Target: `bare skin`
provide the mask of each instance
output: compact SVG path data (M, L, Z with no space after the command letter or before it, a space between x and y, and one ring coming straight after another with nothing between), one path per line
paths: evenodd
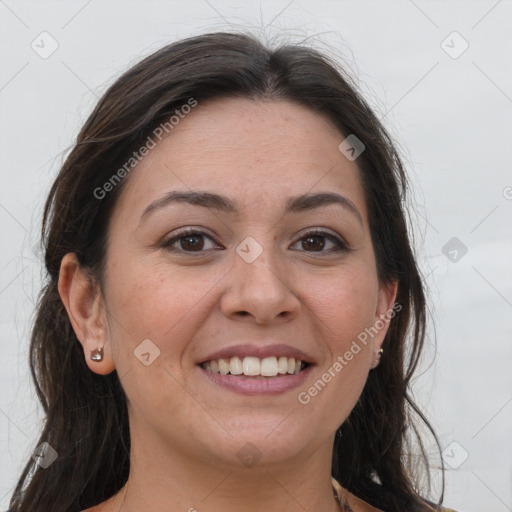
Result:
M71 252L62 259L59 290L91 371L105 375L116 368L128 399L131 436L131 467L127 485L115 496L87 512L186 511L210 512L253 511L340 511L332 492L330 471L334 435L356 403L387 330L389 321L333 376L333 364L350 349L352 342L393 308L397 283L386 286L378 281L364 195L357 165L344 157L337 148L344 136L316 113L286 101L257 102L245 99L224 99L198 105L130 174L111 218L105 274L101 289L95 293ZM264 347L276 343L299 349L311 358L307 376L300 386L272 395L247 395L213 383L199 363L217 350L247 343ZM177 201L142 215L148 205L171 191L206 191L231 198L239 206L236 214ZM333 203L306 211L284 213L288 197L332 191L345 197L355 209ZM236 250L250 236L263 251L250 264ZM146 366L134 353L142 341L148 340L151 363ZM354 512L376 510L350 494L346 497ZM306 392L330 370L331 380L313 396ZM181 236L170 245L163 246L185 226L205 234ZM104 346L104 361L94 363L88 355L99 346ZM243 461L248 447L252 447L253 464ZM335 237L309 234L314 228ZM352 249L338 251L337 239ZM307 404L297 398L302 391L310 398Z

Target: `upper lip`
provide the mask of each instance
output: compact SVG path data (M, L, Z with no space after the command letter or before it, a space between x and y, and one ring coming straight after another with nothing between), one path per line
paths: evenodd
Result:
M276 356L277 357L285 357L298 359L306 363L314 364L314 360L311 356L296 348L285 344L273 344L269 345L253 344L243 344L226 347L210 354L201 360L198 364L213 360L224 359L228 359L232 357L239 357L241 358L251 356L261 358Z

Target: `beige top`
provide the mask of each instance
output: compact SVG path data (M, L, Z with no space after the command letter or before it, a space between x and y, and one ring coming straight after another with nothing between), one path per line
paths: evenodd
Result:
M373 507L359 498L343 489L341 485L333 478L331 477L332 485L336 493L339 502L343 504L346 498L350 508L345 510L352 510L352 507L356 507L357 512L384 512L381 510ZM456 512L455 510L451 509L441 509L445 512ZM95 506L84 512L95 510Z
M339 502L343 504L345 498L351 508L356 506L358 512L383 512L379 509L377 509L368 504L352 494L344 490L341 486L335 479L331 477L332 484L335 491L337 495Z
M350 507L357 506L357 512L384 512L379 509L373 507L352 494L344 490L340 484L333 478L331 477L332 484L335 491L337 495L339 502L343 504L343 500L346 498L347 500ZM441 512L456 512L455 510L443 508ZM342 498L343 495L345 498Z

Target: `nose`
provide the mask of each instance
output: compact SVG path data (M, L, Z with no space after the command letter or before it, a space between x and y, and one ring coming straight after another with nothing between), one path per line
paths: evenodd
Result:
M237 255L233 266L228 276L229 287L221 298L221 309L224 315L232 319L242 318L251 319L258 324L269 324L289 321L298 315L301 305L299 299L294 291L294 284L290 282L290 273L283 268L283 264L279 264L267 257L265 251L254 261L249 263Z

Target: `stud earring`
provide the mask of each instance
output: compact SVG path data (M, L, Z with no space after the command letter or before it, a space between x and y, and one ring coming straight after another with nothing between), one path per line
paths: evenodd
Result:
M377 367L379 365L381 356L383 353L384 351L381 347L376 353L372 361L371 366L370 368L373 369Z
M97 362L101 362L103 359L104 352L103 351L103 347L100 347L90 352L90 359L93 361Z

